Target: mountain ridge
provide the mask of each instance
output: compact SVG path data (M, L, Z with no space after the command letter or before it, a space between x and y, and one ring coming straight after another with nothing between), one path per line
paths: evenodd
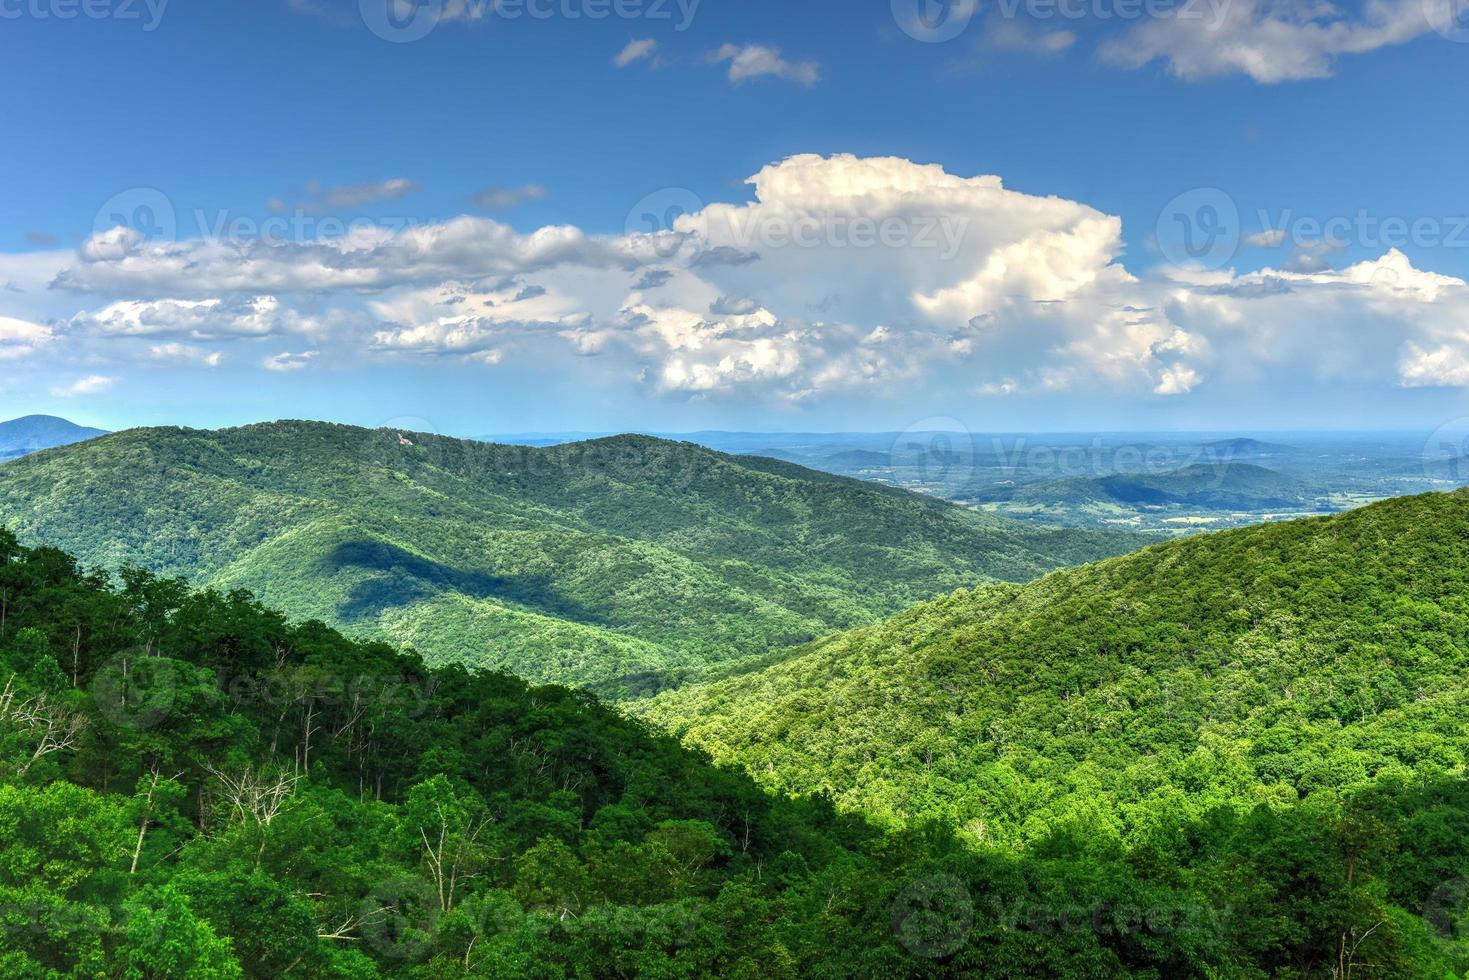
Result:
M635 705L635 711L724 762L741 765L773 791L829 793L844 806L900 824L941 816L988 839L1022 842L1079 805L1108 815L1125 841L1170 786L1191 786L1188 810L1201 816L1239 791L1264 799L1340 793L1385 778L1420 778L1454 772L1469 756L1469 491L1389 500L1339 515L1251 527L1176 540L1023 584L960 591L915 607L879 624L833 635Z
M1127 550L1140 542L1135 536L1031 528L924 497L771 460L728 456L701 447L643 436L620 436L552 447L501 446L413 432L288 420L215 430L169 427L127 430L81 445L45 451L0 470L0 518L28 541L53 541L91 564L115 568L129 561L206 586L249 589L292 614L413 645L433 659L509 668L533 680L605 685L757 653L879 617L962 584L1031 578L1053 568Z
M0 423L0 462L16 458L46 449L75 443L109 434L106 430L82 426L60 417L47 415L28 415Z

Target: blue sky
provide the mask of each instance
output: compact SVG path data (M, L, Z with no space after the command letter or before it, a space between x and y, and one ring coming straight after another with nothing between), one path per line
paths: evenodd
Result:
M99 424L228 424L274 417L319 417L370 425L413 416L444 432L643 429L900 429L927 417L953 417L976 429L1424 427L1469 414L1469 198L1463 193L1467 135L1454 102L1469 80L1469 20L1452 0L1408 0L1361 8L1232 0L995 0L794 3L673 0L440 0L395 11L433 29L399 44L370 30L400 1L0 0L0 120L0 415L47 411Z

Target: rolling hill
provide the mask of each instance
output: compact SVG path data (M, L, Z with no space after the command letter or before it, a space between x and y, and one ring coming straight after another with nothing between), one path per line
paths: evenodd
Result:
M1303 481L1262 466L1246 463L1201 463L1160 474L1113 474L1099 477L1036 481L1013 486L990 486L976 492L976 499L981 501L1074 506L1112 504L1133 507L1180 507L1213 510L1250 510L1300 508L1315 499Z
M104 430L80 426L65 419L52 416L32 415L0 423L0 462L16 458L45 449L71 444L107 434Z
M220 589L248 588L289 614L412 645L432 660L508 669L531 679L637 690L680 672L767 651L876 619L960 586L995 580L1024 581L1055 568L1129 550L1139 539L1126 535L1033 528L909 494L762 458L725 456L696 446L643 437L623 437L545 448L498 446L419 434L304 422L281 422L213 432L172 428L135 430L31 456L0 468L0 520L26 541L45 541L69 550L88 564L113 568L130 563Z
M1356 796L1462 778L1469 755L1469 491L1390 500L1349 513L1181 539L1024 585L968 589L916 607L880 624L837 635L641 704L637 710L723 761L739 764L773 791L828 793L845 806L899 825L939 818L963 826L975 842L1025 848L1073 823L1127 848L1142 845L1164 819L1216 820L1255 808L1331 807ZM1455 817L1469 831L1469 812Z

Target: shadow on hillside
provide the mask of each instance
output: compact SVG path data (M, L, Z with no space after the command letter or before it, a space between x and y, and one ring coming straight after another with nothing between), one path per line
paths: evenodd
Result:
M444 593L460 594L475 599L492 599L515 604L545 615L591 625L609 625L605 618L561 594L545 579L513 578L453 567L425 558L384 542L365 540L340 544L324 560L325 571L332 572L352 568L368 570L379 574L358 584L337 612L346 621L375 617L385 609L403 606Z

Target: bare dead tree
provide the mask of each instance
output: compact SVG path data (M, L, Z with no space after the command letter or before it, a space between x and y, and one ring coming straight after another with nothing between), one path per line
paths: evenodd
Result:
M390 911L386 906L372 909L364 910L354 914L345 915L338 924L324 926L318 933L318 939L342 941L357 941L361 938L354 934L364 923Z
M84 715L52 700L44 692L24 701L19 701L15 686L16 677L12 673L0 695L0 721L7 721L30 733L36 740L36 747L30 759L17 772L22 776L40 759L51 754L73 748L89 722Z
M221 796L241 820L268 827L280 812L285 803L292 795L301 777L298 773L281 771L273 774L247 766L237 774L224 772L207 763L205 769L218 780L223 792Z
M143 810L136 838L129 871L130 876L136 873L147 830L153 821L154 811L154 802L158 784L162 780L155 760L150 771L150 780L145 796ZM184 774L180 771L171 778L176 780Z
M432 837L427 829L420 828L423 848L436 889L440 910L446 912L453 908L456 890L460 882L477 876L471 869L478 840L490 820L488 814L473 818L463 827L454 827L448 815L440 805L437 809L439 820L436 836Z

